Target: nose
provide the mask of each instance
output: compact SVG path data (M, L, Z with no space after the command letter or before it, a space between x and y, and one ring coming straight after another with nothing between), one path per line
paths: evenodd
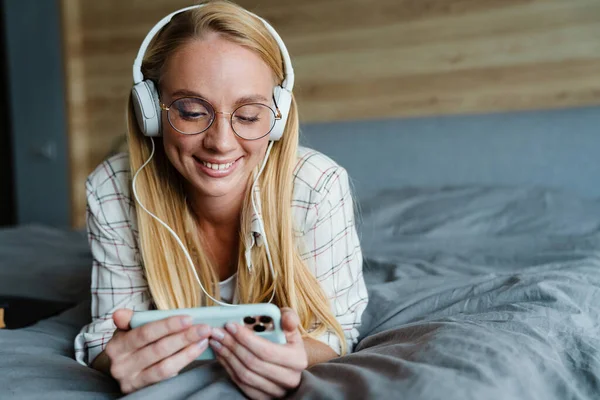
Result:
M212 124L206 132L203 143L204 147L215 152L222 153L226 153L236 148L237 144L238 144L236 136L232 129L230 121L230 114L218 112L219 113L215 113L215 119Z

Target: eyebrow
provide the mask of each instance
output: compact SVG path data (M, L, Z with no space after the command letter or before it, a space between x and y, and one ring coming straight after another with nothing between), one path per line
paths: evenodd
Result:
M256 102L267 102L270 100L259 94L254 94L252 95L242 96L235 101L233 105L238 105ZM171 94L172 99L183 97L198 97L204 100L208 101L207 97L202 95L201 93L185 89L179 89Z

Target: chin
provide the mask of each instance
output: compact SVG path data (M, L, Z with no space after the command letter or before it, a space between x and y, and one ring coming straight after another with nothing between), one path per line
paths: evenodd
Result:
M228 195L239 191L241 184L245 190L246 185L243 180L237 179L233 179L226 182L208 182L204 179L197 179L192 185L195 191L202 196L209 197L223 197Z

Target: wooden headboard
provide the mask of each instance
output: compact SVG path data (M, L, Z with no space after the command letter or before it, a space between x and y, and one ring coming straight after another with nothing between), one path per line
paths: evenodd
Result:
M600 103L600 0L369 0L264 0L258 1L238 0L240 4L269 20L279 32L289 48L296 72L296 93L302 122L335 121L570 107ZM63 29L68 107L73 226L84 225L85 202L83 184L86 177L125 132L124 109L132 80L131 65L143 37L158 19L177 8L189 5L188 0L119 1L62 0Z

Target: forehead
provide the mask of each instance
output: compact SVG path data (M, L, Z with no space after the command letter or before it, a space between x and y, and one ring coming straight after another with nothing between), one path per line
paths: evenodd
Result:
M211 33L200 39L195 39L179 47L166 62L160 84L162 90L167 96L171 93L183 90L199 93L214 102L230 101L241 96L247 96L259 94L269 98L275 84L275 75L271 69L256 52L235 43L215 33Z

